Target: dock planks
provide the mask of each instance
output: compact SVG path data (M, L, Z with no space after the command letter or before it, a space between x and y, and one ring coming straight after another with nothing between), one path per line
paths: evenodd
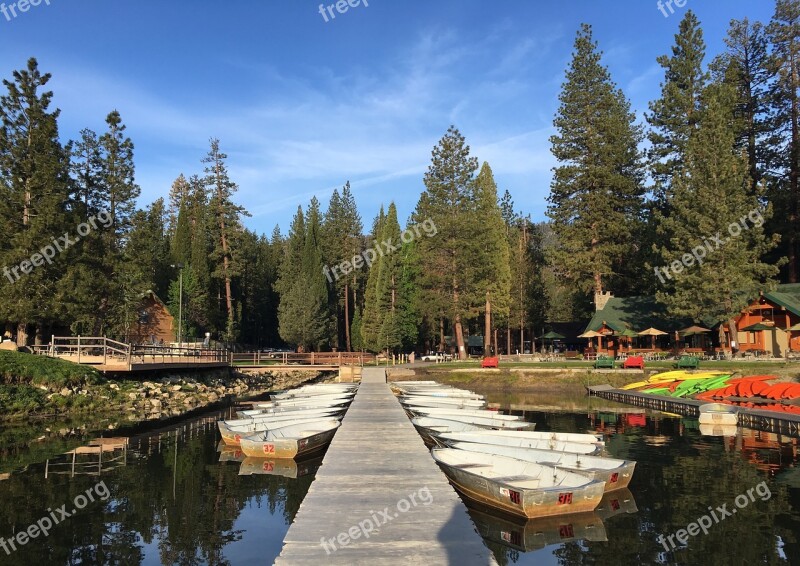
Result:
M361 385L288 532L280 555L275 563L279 565L356 564L437 564L480 565L497 563L477 532L462 502L434 461L386 382L384 368L364 368ZM372 530L369 522L382 524L365 538L364 533Z

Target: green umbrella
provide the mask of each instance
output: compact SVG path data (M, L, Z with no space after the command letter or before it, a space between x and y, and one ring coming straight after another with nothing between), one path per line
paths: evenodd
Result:
M543 335L542 338L551 340L558 339L563 339L566 337L554 331L549 331L549 332Z
M774 326L766 325L760 322L743 328L742 327L741 331L753 332L762 331L773 330L777 329Z

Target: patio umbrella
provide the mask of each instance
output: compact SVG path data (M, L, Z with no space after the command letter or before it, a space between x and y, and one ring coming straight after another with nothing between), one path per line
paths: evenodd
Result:
M578 336L580 338L590 338L588 339L602 337L605 335L598 332L591 330L590 330Z
M545 339L553 340L558 339L563 339L566 337L554 331L549 331L549 332L543 335L542 338Z
M700 326L696 325L689 327L678 332L684 336L689 336L701 334L711 332L711 330Z
M653 327L651 327L637 334L640 336L651 336L651 348L655 350L655 337L658 336L666 335L667 333L663 331L657 329Z
M792 331L800 331L800 323L798 323L788 328L787 330Z

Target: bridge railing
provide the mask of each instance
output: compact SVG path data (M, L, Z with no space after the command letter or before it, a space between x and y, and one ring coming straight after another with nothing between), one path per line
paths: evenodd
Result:
M34 353L51 357L62 358L85 364L124 365L129 367L134 363L210 363L215 362L230 363L230 351L219 348L206 348L199 345L133 345L102 337L83 336L63 337L52 336L49 344L31 347Z
M375 354L356 352L313 352L307 353L285 352L243 352L231 354L231 364L244 366L251 365L339 365L356 365L361 366L375 362Z

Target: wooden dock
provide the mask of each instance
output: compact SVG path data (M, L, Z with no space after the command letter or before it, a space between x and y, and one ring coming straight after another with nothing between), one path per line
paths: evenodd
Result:
M493 565L497 563L477 532L462 502L434 461L386 382L384 368L364 368L360 388L337 433L286 537L282 551L275 563L279 565L356 564L420 564Z
M697 417L699 413L699 407L707 402L690 399L683 399L617 389L607 385L600 385L587 388L591 395L614 401L686 416ZM738 407L738 426L800 438L800 415L763 410L747 407Z

